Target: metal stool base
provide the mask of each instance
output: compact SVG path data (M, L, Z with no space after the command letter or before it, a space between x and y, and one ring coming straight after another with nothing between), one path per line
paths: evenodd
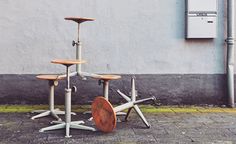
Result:
M43 117L50 116L51 116L59 121L61 121L61 118L57 115L61 115L65 114L65 111L61 111L61 110L57 108L58 109L50 110L35 110L31 112L34 113L39 113L39 114L32 117L31 118L32 120ZM70 114L75 115L77 114L73 112Z
M127 122L130 113L132 109L134 109L139 117L140 117L143 122L146 126L148 128L150 128L151 127L149 123L147 121L140 109L136 103L137 102L134 95L132 98L132 99L127 96L121 92L119 91L117 91L123 98L127 100L128 103L132 103L132 106L129 108L127 113L125 119ZM121 104L121 106L118 106L117 108L119 107L119 109L124 109L125 107L124 105L124 108ZM152 98L147 98L149 99L143 99L143 101L149 100Z
M96 129L88 126L80 125L85 123L83 122L85 121L74 121L69 123L63 122L54 122L59 124L57 124L52 126L51 126L40 129L39 132L43 132L51 130L65 129L64 128L66 129L66 136L64 137L68 138L72 136L68 134L70 133L69 132L70 128L77 129L85 130L96 131Z

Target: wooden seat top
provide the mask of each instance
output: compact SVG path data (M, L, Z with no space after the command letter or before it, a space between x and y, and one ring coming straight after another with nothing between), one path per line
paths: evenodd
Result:
M61 80L65 78L66 77L61 77L60 75L52 74L43 74L45 75L41 75L35 76L39 79L44 80Z
M108 75L104 74L106 75L99 75L92 77L96 79L109 80L114 80L119 79L122 77L119 75Z
M67 20L71 20L74 21L78 23L80 23L88 21L93 21L96 19L91 18L77 17L66 17L63 19Z
M105 132L111 132L116 126L116 115L114 111L112 106L109 101L107 101L104 97L100 96L98 97L96 97L92 104L92 113L93 119L97 128L102 131Z
M60 64L68 65L79 64L86 63L86 61L82 60L77 60L73 59L75 60L67 59L54 59L56 60L52 60L51 63Z

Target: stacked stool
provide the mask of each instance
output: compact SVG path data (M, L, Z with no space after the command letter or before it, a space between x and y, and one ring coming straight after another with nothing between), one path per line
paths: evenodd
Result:
M60 64L66 66L66 74L62 75L40 75L36 77L39 79L48 80L49 82L50 89L49 102L49 110L36 110L32 112L36 112L41 114L32 117L31 119L33 119L49 115L51 115L56 118L57 121L52 121L51 124L55 124L56 125L49 126L41 129L38 131L42 132L59 129L65 129L66 131L65 137L71 137L70 132L70 128L94 131L97 130L94 128L82 125L83 123L84 125L84 121L71 121L71 114L75 115L75 113L71 112L71 94L72 90L70 86L70 77L73 76L80 75L81 71L81 64L85 63L86 62L82 60L81 55L81 43L79 40L79 34L80 24L86 21L93 21L94 19L89 18L71 17L67 17L64 19L74 21L78 23L78 38L77 42L73 41L72 45L75 46L76 44L76 59L74 60L69 60L61 59L53 60L52 63L56 64ZM61 111L58 109L54 109L54 87L58 85L58 81L66 78L66 83L67 87L65 89L65 111ZM76 72L70 73L70 66L73 66L71 65L76 65ZM65 121L62 121L57 115L60 114L65 114ZM92 74L93 76L97 76L96 74Z
M104 132L110 132L115 128L116 124L116 115L123 110L128 109L128 113L121 113L126 115L126 120L128 117L131 109L136 109L135 110L142 120L147 127L150 128L150 126L137 105L138 104L150 100L155 100L155 97L140 100L136 100L135 85L134 78L131 79L132 85L131 98L130 98L118 90L116 91L128 102L124 104L113 108L109 101L109 80L116 80L122 77L118 75L102 75L84 72L82 71L81 66L86 62L82 58L82 44L79 38L80 24L87 21L95 21L91 18L71 17L66 17L65 20L75 21L78 25L78 36L77 41L73 41L71 45L76 46L76 59L72 60L68 59L57 59L50 62L63 65L66 67L66 71L64 75L40 75L36 77L39 79L48 80L50 89L49 102L49 110L37 110L32 112L37 112L41 113L31 118L33 119L45 116L50 115L57 119L57 121L52 121L51 123L56 125L54 125L43 128L38 131L43 132L51 130L65 129L65 137L71 137L70 132L71 128L75 129L79 129L92 131L96 131L95 128L83 125L85 121L79 120L81 121L71 121L71 114L76 114L71 112L71 97L72 89L70 85L70 77L75 76L79 76L83 78L90 77L98 80L99 84L103 84L103 97L97 97L94 101L92 105L92 115L97 128ZM65 111L61 111L58 109L54 109L54 89L58 84L58 80L66 79L65 98ZM76 65L76 72L70 72L70 68L72 65ZM63 121L56 115L65 114L65 121Z
M77 73L73 74L75 73L70 74L71 76L78 75L84 79L86 79L86 77L90 77L96 79L98 79L99 83L100 84L98 85L103 84L103 96L107 99L105 100L110 100L108 99L109 91L109 81L112 80L116 80L121 78L121 76L117 75L103 75L91 73L85 72L82 71L82 67L81 64L77 64L76 67L76 71ZM77 28L77 41L72 40L72 46L76 46L76 59L78 60L82 60L82 42L80 40L80 27L81 23L88 21L93 21L96 19L90 18L86 18L70 17L66 17L65 20L67 20L71 21L76 22L78 27ZM89 112L84 112L87 113L91 113ZM120 114L122 114L121 112ZM91 121L91 118L90 119Z

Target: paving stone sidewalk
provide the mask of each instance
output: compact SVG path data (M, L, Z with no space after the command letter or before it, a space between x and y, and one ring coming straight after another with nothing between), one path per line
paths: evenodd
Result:
M152 126L150 129L147 129L137 115L133 112L128 122L121 122L117 124L117 128L111 133L94 132L79 130L71 130L72 138L64 138L64 130L51 131L43 133L37 132L40 128L48 126L52 119L49 117L33 120L29 118L33 115L30 113L0 113L0 144L80 144L84 143L93 144L144 144L157 144L161 143L166 144L182 144L197 143L210 144L214 143L219 144L227 144L236 143L236 113L227 112L215 113L164 113L149 114L145 113L146 118ZM83 120L91 117L80 113L76 116L72 116L72 120Z

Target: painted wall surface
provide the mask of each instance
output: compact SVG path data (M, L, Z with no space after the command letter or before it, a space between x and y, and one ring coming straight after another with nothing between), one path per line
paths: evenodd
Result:
M212 40L185 40L185 0L80 0L39 0L35 1L29 0L0 0L0 46L1 50L0 57L0 74L27 74L50 73L60 73L64 72L64 66L50 64L51 60L57 58L75 58L75 49L71 45L71 41L76 38L76 23L63 20L65 16L70 16L91 17L97 20L93 22L82 23L81 40L83 43L83 58L89 62L83 66L84 71L100 73L141 74L221 74L225 73L225 63L226 45L224 41L226 37L226 1L219 0L219 12L217 34L217 38Z

